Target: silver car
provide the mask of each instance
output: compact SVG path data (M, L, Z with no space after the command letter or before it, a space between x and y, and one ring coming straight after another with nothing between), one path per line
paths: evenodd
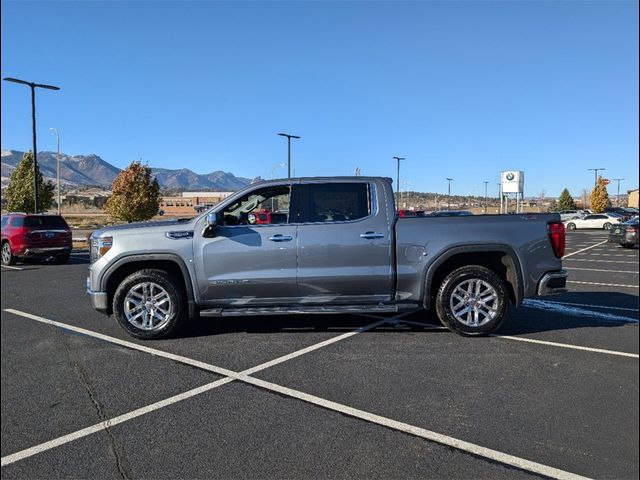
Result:
M559 212L562 222L569 220L579 219L583 219L591 213L584 210L564 210Z

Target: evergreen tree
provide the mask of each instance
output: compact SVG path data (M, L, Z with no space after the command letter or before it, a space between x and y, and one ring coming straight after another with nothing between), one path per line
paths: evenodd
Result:
M129 167L121 171L115 179L112 185L112 194L107 201L104 207L105 212L119 220L123 220L128 222L148 220L158 213L160 201L160 188L157 180L151 175L151 168L138 162L132 162Z
M34 213L34 167L33 154L30 152L25 152L22 159L10 177L10 183L6 190L7 207L7 211L14 212ZM44 212L50 208L53 200L55 187L53 183L49 182L45 182L38 166L37 170L38 194L38 212Z
M604 182L601 176L599 176L596 185L592 191L590 199L591 205L591 210L595 213L600 213L604 212L605 208L610 207L611 205L605 183Z
M567 188L565 188L561 193L557 203L558 210L570 210L575 209L575 202Z

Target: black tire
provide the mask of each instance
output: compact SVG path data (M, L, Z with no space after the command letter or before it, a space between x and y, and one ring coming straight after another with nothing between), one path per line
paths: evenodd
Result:
M612 225L611 223L607 222L603 224L603 229L606 230L610 230Z
M570 223L567 224L566 227L567 230L574 230L576 229L576 225L575 224L570 222Z
M631 243L621 243L621 246L624 248L634 248L635 246L635 244Z
M2 242L2 248L1 257L2 265L14 265L16 262L16 258L12 253L10 245L8 241Z
M70 253L63 253L65 254L61 254L57 255L55 261L59 264L63 264L67 263L70 257Z
M452 331L464 336L486 335L498 329L505 319L507 307L508 295L504 281L491 270L485 267L477 265L471 265L458 268L447 275L440 286L436 296L436 310L439 318L443 325ZM459 304L463 309L455 312L452 304L457 298L461 298L459 294L461 289L466 289L468 285L474 285L478 283L488 291L492 290L496 294L490 305L476 301L475 292L470 293L468 301L463 298ZM466 308L468 313L459 314ZM485 316L478 322L479 315ZM466 314L466 322L461 316ZM474 322L474 317L476 325L468 324ZM488 294L483 298L490 298ZM482 311L476 314L478 310Z
M117 288L113 298L113 311L117 321L124 330L134 337L142 339L158 339L170 337L181 327L187 317L186 296L181 285L174 276L162 270L146 269L134 273L125 278ZM141 311L135 309L125 312L131 304L133 296L137 295L141 287L144 292L144 284L152 284L156 287L155 291L163 290L166 297L168 305L165 319L160 321L156 327L153 326L153 314L160 307L151 307L147 309L143 306ZM144 322L151 317L151 325L145 328L137 323ZM145 309L140 320L132 318ZM149 298L153 298L153 293L147 294ZM143 299L142 303L148 305ZM161 311L161 316L165 313Z

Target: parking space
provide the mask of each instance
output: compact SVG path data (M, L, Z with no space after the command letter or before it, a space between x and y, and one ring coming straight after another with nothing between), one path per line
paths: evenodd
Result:
M305 478L468 478L587 477L638 478L638 252L607 243L604 231L568 231L565 266L570 272L569 294L526 301L522 307L511 310L507 322L495 337L463 338L442 329L432 314L415 314L405 317L325 316L204 319L190 323L177 339L149 342L132 341L110 320L93 311L83 292L88 257L83 251L73 255L70 265L17 264L14 269L2 268L2 478L262 478L266 477Z

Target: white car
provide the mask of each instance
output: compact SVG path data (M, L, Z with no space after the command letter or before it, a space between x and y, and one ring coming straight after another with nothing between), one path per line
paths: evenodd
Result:
M622 217L616 214L604 213L594 214L588 215L582 219L572 219L563 222L567 230L584 229L600 229L609 230L613 224L621 223L624 219Z

